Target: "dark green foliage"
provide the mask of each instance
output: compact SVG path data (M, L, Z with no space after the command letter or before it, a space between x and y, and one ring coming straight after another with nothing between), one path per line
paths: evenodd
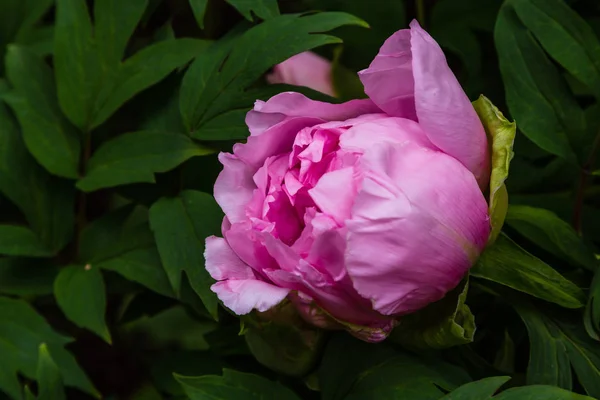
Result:
M0 0L0 363L0 399L23 400L114 399L137 400L174 399L364 400L377 399L444 400L600 400L600 205L600 2L589 0ZM387 341L371 345L344 333L316 329L299 318L290 302L273 320L258 312L239 318L220 306L204 263L205 238L220 234L224 215L211 194L221 166L216 155L249 135L244 119L256 100L266 100L283 91L298 91L315 100L338 102L366 96L355 73L367 67L385 40L416 17L443 48L449 63L471 100L484 96L476 105L489 130L499 123L506 131L518 126L507 185L509 206L503 229L460 285L441 300L403 319ZM335 99L304 87L266 84L265 75L279 62L309 49L331 60ZM497 145L507 150L493 192L502 215L503 184L510 157L510 135ZM496 121L492 103L508 118Z

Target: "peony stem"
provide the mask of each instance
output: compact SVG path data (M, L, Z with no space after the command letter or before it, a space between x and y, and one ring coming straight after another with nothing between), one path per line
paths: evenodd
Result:
M597 154L600 147L600 129L596 136L587 160L581 169L580 174L579 183L577 189L573 214L573 227L580 236L582 233L582 211L584 199L585 189L589 175L591 174L591 170L594 166Z
M425 0L415 0L416 10L417 20L423 29L424 27L425 29L425 13L426 15L425 8Z

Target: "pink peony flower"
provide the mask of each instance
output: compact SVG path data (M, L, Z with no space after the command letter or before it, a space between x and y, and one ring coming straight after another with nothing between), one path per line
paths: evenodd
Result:
M412 313L441 298L459 283L485 246L491 229L487 203L482 191L489 181L489 156L486 135L477 114L447 64L443 52L434 40L414 20L409 29L398 31L387 40L370 66L359 74L370 99L334 104L313 101L295 92L280 93L266 102L258 101L245 118L251 134L246 143L234 145L233 154L221 153L218 157L224 167L215 184L215 198L226 214L222 227L223 238L209 237L206 242L206 269L217 282L211 288L225 305L237 314L268 310L288 297L309 322L325 328L343 327L364 340L377 341L384 339L402 315Z
M275 66L272 73L267 76L267 81L272 84L281 83L299 86L305 86L331 96L335 96L332 80L331 69L332 69L330 61L311 52L304 52L294 56Z

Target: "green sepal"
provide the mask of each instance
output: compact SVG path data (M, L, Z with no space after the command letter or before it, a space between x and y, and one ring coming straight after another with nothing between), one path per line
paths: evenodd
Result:
M516 131L516 124L507 120L502 113L485 96L481 95L473 104L476 111L485 129L489 145L491 157L491 170L488 201L489 207L490 222L492 227L488 241L488 245L491 245L496 239L501 230L508 208L508 193L504 182L507 178L509 173L509 166L514 154L513 147Z
M300 377L306 375L315 365L318 360L324 341L324 331L310 325L303 320L292 303L286 300L270 310L261 313L257 312L243 319L240 334L244 336L249 349L258 361L265 366L277 372L290 376Z
M425 349L441 349L473 342L476 327L474 317L469 308L465 303L468 290L468 278L466 278L454 289L447 293L445 297L438 301L430 304L417 312L402 317L399 324L390 335L389 340L410 348Z

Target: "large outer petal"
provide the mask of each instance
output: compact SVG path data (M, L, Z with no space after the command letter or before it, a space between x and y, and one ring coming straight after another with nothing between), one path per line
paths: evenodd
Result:
M229 153L220 153L218 158L223 166L223 168L216 180L214 187L214 195L215 199L230 221L236 223L245 220L246 216L245 207L252 198L253 192L256 187L253 180L254 170L236 156Z
M372 302L374 309L386 315L411 313L441 298L447 292L456 286L483 249L490 230L486 202L472 174L456 160L440 152L421 147L412 143L399 144L383 143L374 146L365 153L359 166L365 177L355 201L352 219L347 222L347 244L345 260L348 273L358 293Z
M369 68L359 73L367 94L376 104L390 115L409 118L417 120L427 134L431 142L441 150L457 159L473 173L482 188L486 186L489 178L489 158L487 140L483 127L473 107L447 63L443 52L437 43L414 20L410 25L411 29L398 31L386 41Z
M359 72L359 76L364 86L365 92L381 109L391 116L402 117L416 120L416 114L414 100L414 87L412 57L410 46L410 30L400 30L385 41L378 54L368 68Z
M397 143L412 142L424 147L435 149L435 147L430 141L420 125L416 122L409 119L392 117L364 121L356 124L342 134L339 141L340 147L346 150L361 153L376 143L381 143L386 142Z
M479 184L482 188L486 186L489 180L489 152L486 135L482 124L478 117L474 108L447 63L442 50L432 37L423 30L415 20L411 24L411 47L413 55L413 69L415 85L415 101L418 119L421 125L428 134L431 141L444 152L456 158L474 174Z

